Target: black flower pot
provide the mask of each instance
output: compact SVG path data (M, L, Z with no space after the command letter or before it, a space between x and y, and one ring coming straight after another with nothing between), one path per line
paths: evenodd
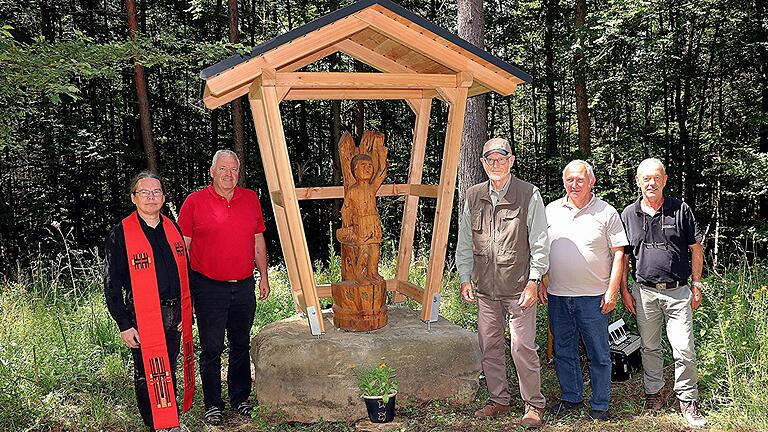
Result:
M394 418L395 397L396 393L389 395L388 403L384 403L382 397L363 396L370 421L374 423L382 423L391 422Z

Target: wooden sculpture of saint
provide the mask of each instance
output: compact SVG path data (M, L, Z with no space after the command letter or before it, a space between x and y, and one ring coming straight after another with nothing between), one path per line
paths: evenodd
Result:
M365 131L360 141L360 147L356 146L353 138L347 131L342 136L339 145L339 153L344 185L344 200L342 208L342 227L337 230L337 238L341 244L342 272L342 283L332 285L332 292L334 299L334 323L337 327L353 331L370 330L382 327L386 324L386 283L378 271L382 233L381 223L376 203L376 193L386 178L388 149L384 145L384 134L377 132Z
M384 145L384 135L378 132L366 131L362 137L360 147L356 146L352 137L348 132L343 135L340 145L340 159L344 180L345 195L342 210L342 227L337 232L337 237L341 244L347 247L352 256L345 257L342 272L342 280L356 279L359 283L384 281L378 272L378 266L382 236L381 222L376 204L376 193L386 177L387 171L387 163L386 159L388 150Z

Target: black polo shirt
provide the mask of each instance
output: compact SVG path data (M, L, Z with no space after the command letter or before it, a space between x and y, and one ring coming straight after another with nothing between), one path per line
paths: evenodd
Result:
M633 276L636 281L651 284L666 282L686 282L691 274L691 267L689 246L702 241L702 235L692 211L687 204L677 198L665 197L661 210L651 217L641 209L641 198L624 209L621 216L627 235L629 243L625 248L633 263Z

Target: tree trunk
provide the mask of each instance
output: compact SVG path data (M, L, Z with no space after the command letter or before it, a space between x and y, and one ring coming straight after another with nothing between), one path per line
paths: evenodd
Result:
M134 70L135 83L144 150L147 161L147 168L153 171L157 171L157 160L152 129L149 104L144 67L138 63L135 63ZM126 0L127 18L128 22L129 34L132 40L136 40L138 30L138 26L135 0Z
M233 135L233 149L240 160L239 182L240 186L245 186L247 182L245 166L246 168L244 148L244 126L242 100L240 98L233 100L232 107ZM240 42L238 23L238 9L237 0L228 0L229 24L229 43L236 44ZM235 54L236 50L233 48L231 53Z
M759 81L761 85L761 97L760 122L758 127L759 143L759 151L762 153L768 153L768 29L765 24L766 3L765 0L756 0L756 7L755 21L757 24L756 36L758 49ZM760 197L759 206L759 217L764 220L768 219L768 195L764 195Z
M482 95L468 99L467 101L458 172L459 204L464 202L465 193L468 188L485 180L486 176L480 160L483 145L487 138L487 113L486 96ZM458 0L458 35L469 42L483 49L485 33L483 4L482 0Z
M545 28L544 40L545 62L546 112L546 164L546 190L553 190L555 186L551 172L553 165L557 163L558 149L558 142L556 124L557 120L556 105L554 62L554 38L555 24L558 4L558 0L546 0L544 5L545 9Z
M576 0L575 17L576 48L573 56L576 106L578 123L578 140L580 155L585 158L591 156L590 127L590 120L588 108L588 100L586 86L586 63L583 57L584 46L586 39L586 31L585 27L586 13L586 0Z

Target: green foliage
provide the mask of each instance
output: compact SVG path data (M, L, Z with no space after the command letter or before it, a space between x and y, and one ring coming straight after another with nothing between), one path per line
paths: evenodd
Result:
M718 417L732 425L740 421L756 421L762 430L768 428L768 422L763 414L768 411L768 395L765 391L768 386L768 270L763 262L752 265L744 264L730 269L709 279L702 306L695 314L698 364L701 376L701 383L705 390L705 399L720 410Z
M384 403L388 403L389 397L395 393L398 389L398 383L395 376L395 370L382 359L382 363L376 366L366 367L356 367L355 372L361 396L368 397L381 397Z
M96 280L77 277L75 290L64 288L69 285L68 276L55 262L40 262L15 280L0 282L0 389L0 430L27 430L66 429L95 430L110 425L122 428L137 428L130 368L130 354L119 341L115 324L107 312Z

